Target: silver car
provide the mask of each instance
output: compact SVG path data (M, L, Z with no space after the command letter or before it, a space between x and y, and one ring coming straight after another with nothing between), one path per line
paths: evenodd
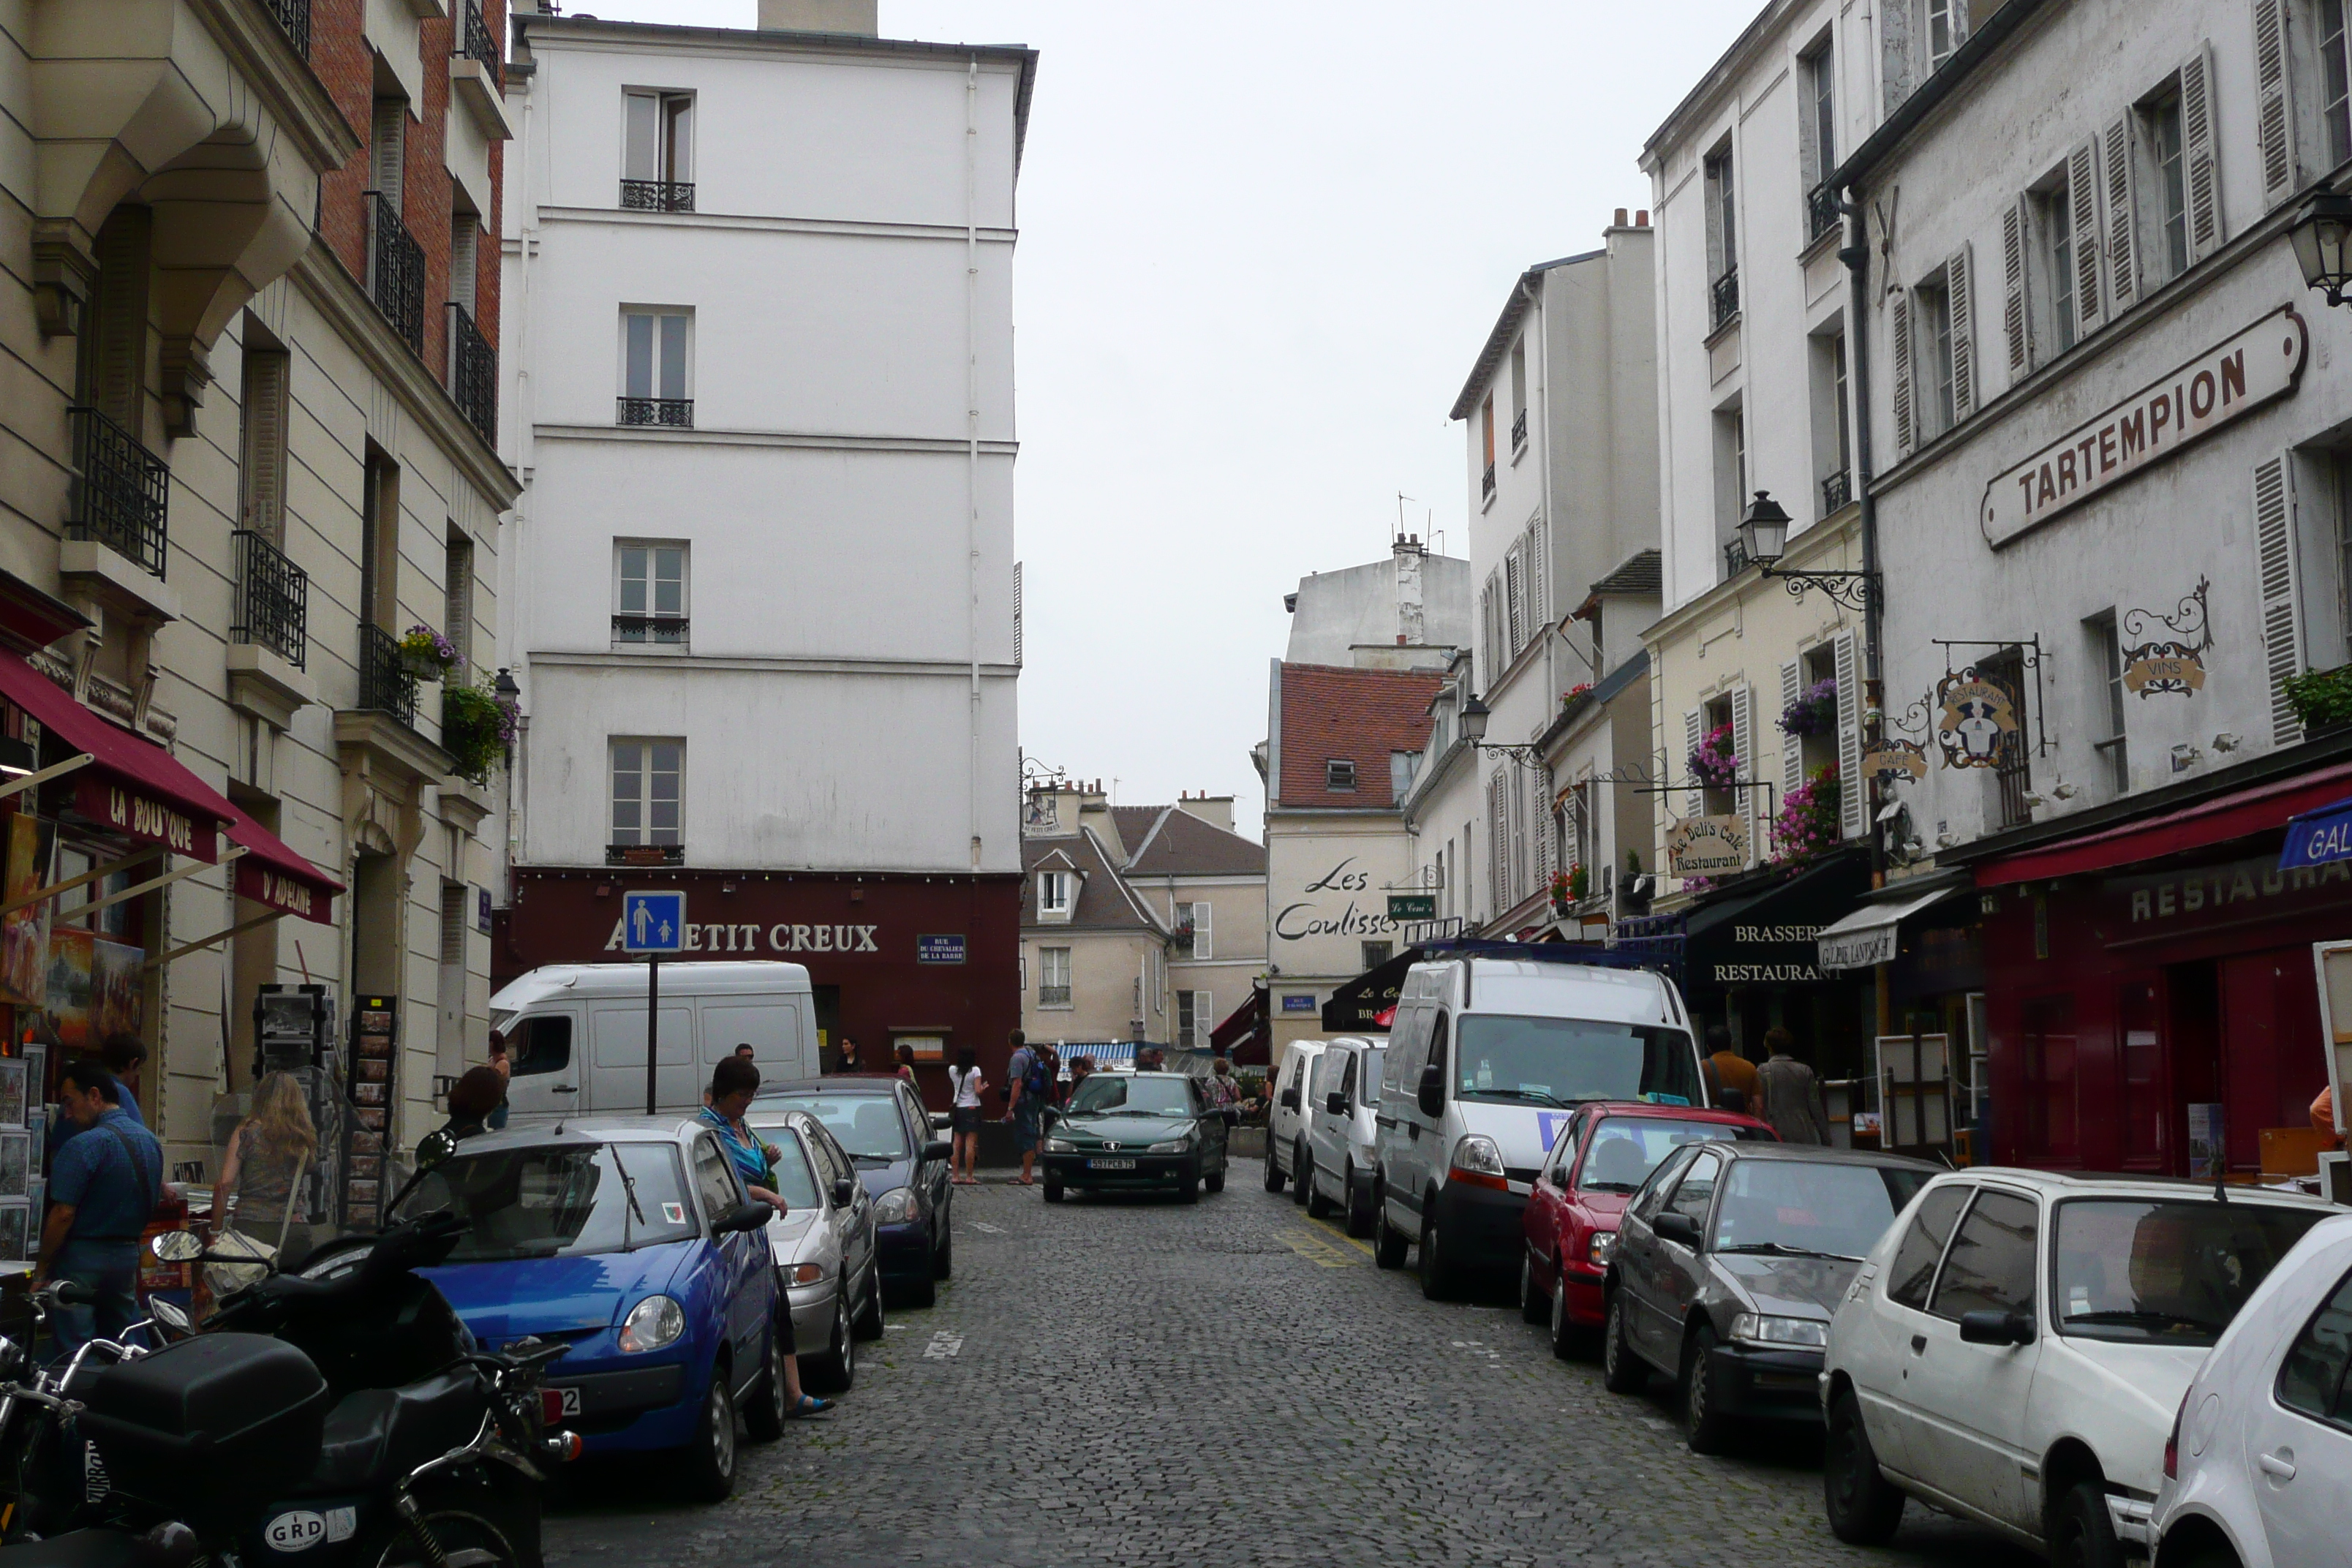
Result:
M768 1222L768 1236L782 1290L787 1295L804 1386L814 1392L832 1394L848 1391L855 1378L856 1341L880 1338L885 1325L872 1205L851 1159L817 1119L802 1110L763 1110L755 1102L746 1121L759 1137L778 1149L774 1188L789 1210Z

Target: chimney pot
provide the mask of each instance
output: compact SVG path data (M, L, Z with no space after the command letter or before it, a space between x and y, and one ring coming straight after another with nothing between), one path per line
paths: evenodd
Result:
M1620 208L1614 210L1613 222L1613 226L1622 227L1627 226L1628 209Z
M758 0L758 27L762 30L814 31L874 37L878 35L878 0Z
M1635 216L1635 227L1646 227L1650 226L1650 212L1646 209L1640 209Z

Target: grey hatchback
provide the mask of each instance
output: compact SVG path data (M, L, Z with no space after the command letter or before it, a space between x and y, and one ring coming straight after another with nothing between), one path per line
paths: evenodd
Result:
M1831 1317L1864 1256L1940 1165L1895 1155L1794 1144L1706 1142L1690 1144L1660 1163L1623 1213L1604 1287L1603 1370L1606 1387L1619 1394L1644 1392L1653 1367L1677 1379L1689 1447L1699 1453L1721 1452L1738 1422L1748 1419L1820 1422L1819 1379Z

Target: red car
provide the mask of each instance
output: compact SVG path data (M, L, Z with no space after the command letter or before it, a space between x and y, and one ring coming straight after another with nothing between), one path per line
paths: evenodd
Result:
M1746 1114L1710 1109L1664 1106L1628 1101L1581 1104L1556 1137L1523 1212L1525 1243L1520 1288L1522 1315L1528 1323L1549 1322L1554 1352L1565 1360L1595 1337L1603 1324L1602 1282L1621 1214L1649 1174L1675 1148L1695 1141L1778 1141L1771 1126Z

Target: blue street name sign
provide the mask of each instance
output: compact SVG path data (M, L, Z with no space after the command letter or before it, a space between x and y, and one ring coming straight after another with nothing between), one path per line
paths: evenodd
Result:
M924 964L963 964L966 961L966 937L961 934L918 934L918 963Z
M623 951L635 953L665 954L683 952L686 928L686 893L681 890L665 891L625 891L623 897Z

